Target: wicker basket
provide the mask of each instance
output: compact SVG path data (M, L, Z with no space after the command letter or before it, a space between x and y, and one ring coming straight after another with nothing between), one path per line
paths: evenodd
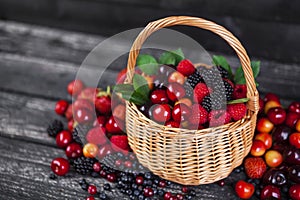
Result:
M186 185L198 185L211 183L227 177L232 171L236 167L240 165L250 149L255 128L258 109L259 109L258 98L258 94L251 69L249 57L241 44L231 33L221 26L209 21L200 18L184 16L175 16L162 19L149 23L145 28L138 36L134 42L129 55L127 69L128 69L126 82L131 83L136 62L140 49L145 40L154 32L165 27L177 25L184 25L193 26L208 30L222 37L235 51L239 58L245 74L247 89L247 97L250 99L247 104L248 111L246 116L241 120L218 127L199 130L192 130L177 128L172 128L161 125L149 119L142 114L133 103L126 102L126 127L130 146L136 154L139 161L142 164L155 174L165 179Z

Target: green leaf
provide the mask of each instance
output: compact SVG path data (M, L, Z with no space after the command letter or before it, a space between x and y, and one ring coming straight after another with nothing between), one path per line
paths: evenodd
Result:
M245 103L249 101L249 98L240 98L242 99L231 100L233 101L228 101L227 104L234 104L241 103Z
M152 75L157 73L156 72L158 71L158 64L156 60L153 56L145 54L142 54L138 56L136 64L141 70L144 73L148 75Z
M118 84L114 86L113 91L117 93L121 93L125 91L132 91L132 93L134 89L132 84Z
M253 73L254 78L256 78L259 74L260 70L260 66L261 62L259 61L251 61L251 66Z
M134 91L129 98L129 101L137 105L141 105L145 104L148 100L148 98L145 98L145 96L136 91Z
M245 84L246 82L244 75L244 73L241 65L239 68L237 68L234 78L235 85L236 84Z
M214 55L212 59L213 59L213 64L217 66L221 66L223 68L227 71L229 75L229 79L233 80L232 79L233 75L232 70L230 66L225 57L221 56Z
M167 51L162 54L159 59L159 63L162 64L171 64L177 66L180 61L184 59L184 55L181 49L179 47L179 49L172 51Z
M138 74L134 74L133 79L133 86L134 90L142 96L145 96L143 97L148 98L150 91L147 80L142 76Z

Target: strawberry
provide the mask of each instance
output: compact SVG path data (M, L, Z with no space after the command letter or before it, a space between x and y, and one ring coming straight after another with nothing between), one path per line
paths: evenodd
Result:
M225 110L213 110L209 113L208 117L209 125L210 127L214 127L226 124L230 122L231 121L231 117L229 113Z
M181 63L180 61L177 67L177 71L184 75L184 76L188 76L194 73L195 72L195 68L191 61L187 59L184 60L181 61Z
M92 143L98 145L102 145L106 143L107 141L106 134L105 136L106 131L104 127L98 127L94 128L90 130L89 131L86 136L86 140L90 143Z
M208 113L202 106L198 104L196 104L192 105L192 109L191 107L192 112L189 118L189 122L193 125L201 125L207 122L208 118Z
M263 175L266 171L267 167L265 162L263 158L259 157L248 157L250 158L246 158L244 162L245 171L248 177L252 179L262 178Z
M237 121L241 119L246 115L247 109L246 105L243 103L239 103L235 104L230 104L227 106L227 110L231 117L234 121Z
M194 101L198 103L201 103L204 97L208 95L210 92L210 87L209 89L205 83L199 83L195 86L194 91Z
M235 84L234 90L232 95L233 99L237 99L246 98L247 88L245 84L237 84L236 86Z
M128 151L129 149L128 139L126 135L115 135L110 138L110 139L112 146L112 148L116 151L124 150Z

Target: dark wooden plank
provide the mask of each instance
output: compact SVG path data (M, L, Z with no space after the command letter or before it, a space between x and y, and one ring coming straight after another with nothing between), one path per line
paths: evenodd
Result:
M49 165L54 157L60 157L64 155L63 150L34 143L14 140L0 137L0 196L4 199L68 199L84 199L87 195L87 193L82 191L77 182L84 177L77 174L72 170L67 177L51 180L48 178L50 171ZM197 193L197 199L217 200L220 196L224 196L227 199L237 199L233 192L230 185L238 179L245 176L242 174L234 174L229 178L227 180L227 186L221 188L217 185L213 184L196 187ZM87 178L88 182L101 186L107 182L103 179L97 178L98 179ZM118 197L122 199L128 199L128 197L121 195L118 191L114 191L108 194L114 199Z
M300 62L299 57L299 15L298 8L300 3L296 1L267 1L263 2L251 1L242 2L230 1L223 3L218 0L212 1L203 0L201 1L190 0L187 2L183 1L179 1L175 3L168 0L164 0L150 6L148 1L145 5L137 5L123 2L120 7L117 1L112 3L107 1L87 1L72 0L56 1L50 4L47 0L36 2L33 0L29 0L21 2L14 0L2 0L3 16L9 19L54 26L60 28L91 32L108 36L132 28L143 27L147 22L170 15L191 15L200 16L215 21L220 24L225 26L247 44L247 48L252 55L288 62ZM228 49L209 34L196 34L191 28L186 32L198 38L202 38L208 49L212 51L216 51L227 52Z

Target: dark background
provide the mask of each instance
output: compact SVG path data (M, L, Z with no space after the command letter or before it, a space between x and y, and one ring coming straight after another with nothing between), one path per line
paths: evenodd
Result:
M294 0L284 1L286 0L248 0L240 1L228 0L224 1L218 0L159 0L155 1L151 0L20 0L0 0L0 19L5 20L13 20L56 27L66 29L98 34L106 36L110 36L124 30L145 26L147 22L163 17L171 15L189 15L201 17L212 20L226 27L241 40L251 56L288 63L300 63L300 1ZM203 31L196 31L192 28L179 28L200 41L203 46L209 50L216 52L231 53L231 49L220 39L213 34Z

